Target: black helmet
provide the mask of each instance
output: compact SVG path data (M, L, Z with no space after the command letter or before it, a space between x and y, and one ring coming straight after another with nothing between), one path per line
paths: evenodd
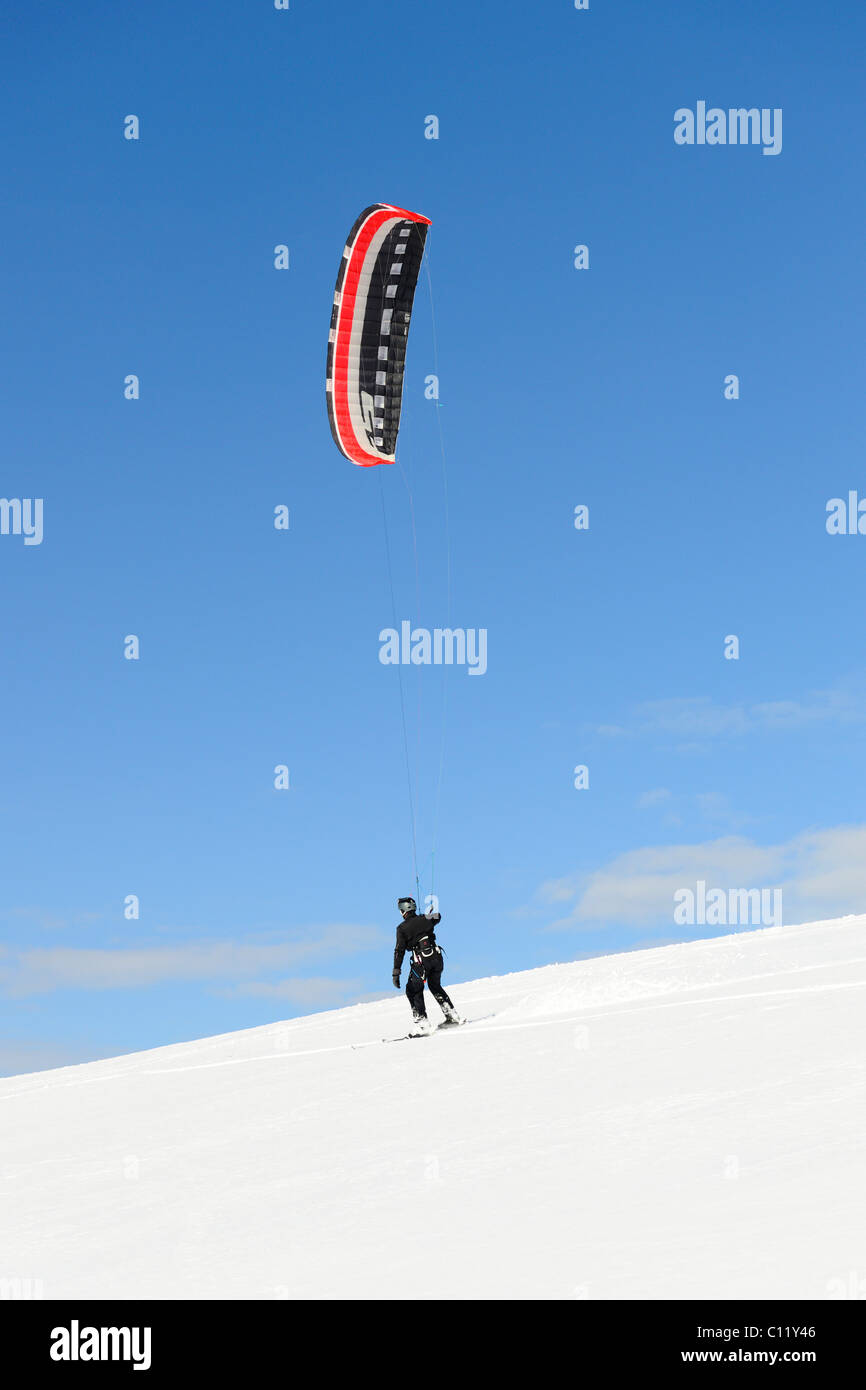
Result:
M415 900L411 897L403 897L398 900L398 908L403 916L413 913L417 911L417 906Z

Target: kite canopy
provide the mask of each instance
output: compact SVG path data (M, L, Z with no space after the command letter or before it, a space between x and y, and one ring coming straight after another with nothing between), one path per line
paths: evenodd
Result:
M328 347L326 391L331 432L340 451L359 467L394 463L400 417L406 348L413 301L430 219L392 205L374 204L364 210L353 225L344 250L335 290Z

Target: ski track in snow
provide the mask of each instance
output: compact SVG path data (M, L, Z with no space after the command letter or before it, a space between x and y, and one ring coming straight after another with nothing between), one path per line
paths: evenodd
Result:
M41 1278L46 1298L403 1298L539 1298L824 1297L866 1269L863 1168L865 917L748 933L523 972L448 988L473 1026L434 1034L411 1049L382 1046L407 1024L405 999L392 999L91 1064L0 1080L4 1132L0 1154L0 1278ZM426 1218L420 1236L410 1216L419 1204Z

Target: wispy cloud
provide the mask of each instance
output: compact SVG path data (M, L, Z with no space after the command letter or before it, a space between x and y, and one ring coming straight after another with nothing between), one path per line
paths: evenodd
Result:
M744 702L723 703L704 696L671 698L637 704L625 722L597 726L597 732L610 737L634 736L654 732L689 740L741 736L754 732L789 731L822 724L852 724L866 722L866 696L860 687L851 686L811 692L803 698L748 703Z
M170 946L161 945L108 948L87 948L3 949L0 953L0 990L9 997L42 994L59 989L129 989L173 982L261 981L263 976L295 970L306 964L359 952L381 944L384 938L379 928L335 923L280 942L232 941L195 942Z
M6 1077L78 1064L83 1061L90 1061L104 1054L84 1044L77 1048L61 1044L45 1043L11 1039L0 1044L0 1076Z
M48 931L62 930L72 927L91 927L103 921L103 914L91 912L77 912L68 917L61 917L47 910L37 907L10 907L0 910L0 921L12 929L22 924L41 930Z
M638 809L657 813L657 820L667 827L678 827L684 824L694 825L703 823L718 830L724 829L738 832L755 823L757 817L735 810L726 795L715 791L676 793L667 788L655 788L642 793L635 802Z
M232 994L282 1000L292 1004L315 1008L340 1005L350 1001L358 1002L368 981L360 978L350 979L311 977L286 978L271 982L253 981L241 984L231 991Z
M639 809L643 809L659 805L665 802L671 801L672 794L670 790L666 788L656 788L647 791L640 795L636 803Z
M670 928L675 892L700 880L719 889L781 887L786 921L806 921L866 910L866 825L805 832L781 844L762 846L743 836L730 836L699 843L640 848L622 854L596 872L546 881L537 892L539 901L559 909L571 903L570 911L551 922L551 929L590 929L618 925L645 927L657 922Z

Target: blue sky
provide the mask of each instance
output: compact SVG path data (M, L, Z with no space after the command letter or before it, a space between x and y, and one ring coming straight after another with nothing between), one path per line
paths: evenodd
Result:
M27 1070L241 1028L389 991L395 897L413 888L397 671L378 662L378 633L392 621L381 513L388 516L397 616L444 626L449 552L452 625L488 630L488 673L413 668L405 692L424 889L434 848L450 982L707 933L672 922L675 886L783 887L788 921L859 910L865 890L863 536L827 536L826 501L866 487L861 399L864 185L858 176L863 7L838 5L830 20L806 0L724 5L456 3L217 3L145 5L14 6L4 18L3 497L45 499L43 544L1 535L4 748L0 824L0 1072ZM344 239L360 209L392 201L433 219L412 325L399 452L418 524L417 596L408 493L399 468L355 469L334 449L322 389L331 294ZM783 109L783 151L674 144L674 111L698 103ZM439 366L440 405L424 399L424 378ZM273 789L275 765L290 767L290 791ZM274 270L274 246L290 246L290 270ZM125 635L140 637L140 661L124 660ZM589 245L590 269L574 270L574 245ZM140 376L141 399L124 400L126 374ZM740 377L740 400L723 398L726 374ZM122 138L128 114L141 118L140 140ZM740 637L740 660L723 659L726 635ZM272 528L277 505L291 509L290 530ZM574 790L575 765L589 766L590 788ZM572 526L579 503L590 506L589 531ZM128 893L140 898L139 920L123 918ZM440 118L439 140L423 138L428 115Z

